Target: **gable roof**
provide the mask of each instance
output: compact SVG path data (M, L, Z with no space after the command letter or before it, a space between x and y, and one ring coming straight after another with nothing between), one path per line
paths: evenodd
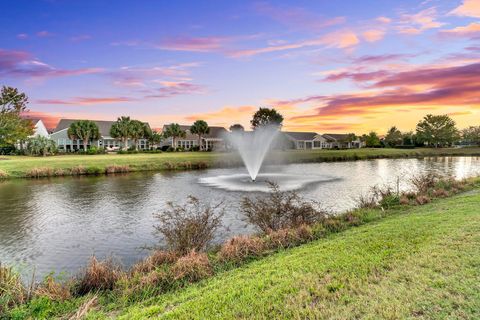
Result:
M328 140L333 141L343 141L347 139L348 138L348 134L323 134L323 137Z
M314 132L281 132L286 135L290 138L294 140L301 141L310 141L315 139L315 138L318 134Z
M90 120L96 123L99 129L100 135L104 137L109 136L110 136L110 131L111 127L116 121L93 120L92 120ZM54 130L53 133L55 133L62 130L68 129L73 122L81 120L82 119L61 119Z
M201 136L206 139L211 138L223 138L223 134L224 135L228 132L224 127L216 126L209 126L209 133L205 135ZM190 134L190 130L191 126L189 125L180 125L181 130L183 130L187 132L186 138L184 139L194 139L194 140L198 139L197 135ZM163 132L170 124L167 124L163 126L162 131Z

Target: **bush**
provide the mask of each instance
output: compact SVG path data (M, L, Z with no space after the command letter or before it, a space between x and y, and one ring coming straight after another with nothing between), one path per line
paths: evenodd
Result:
M28 296L27 291L23 285L19 274L9 267L3 266L0 263L0 316L7 310L25 302L28 300Z
M315 208L312 203L305 201L295 192L284 192L280 190L277 184L269 182L271 191L267 196L260 196L253 200L245 196L241 202L241 209L247 222L257 227L265 233L282 229L298 227L303 224L311 225L321 221L326 218L326 213Z
M3 170L0 169L0 179L4 179L8 178L8 173Z
M190 151L194 151L195 152L200 151L200 147L197 145L194 146L189 149Z
M100 148L96 146L91 146L87 149L86 154L91 155L99 154L103 154L105 153L105 149L104 148Z
M423 174L415 176L410 179L411 184L412 184L418 193L422 194L426 194L428 193L430 189L434 188L438 180L438 176L436 174L430 173L425 173L427 174Z
M87 167L86 170L86 174L91 175L98 175L103 173L105 171L98 167L90 166L92 167Z
M265 244L263 240L257 237L253 236L237 236L232 238L223 244L218 254L220 261L242 262L248 258L255 257L262 255L265 249Z
M123 173L127 173L130 171L130 167L127 165L117 165L113 164L115 165L110 165L105 168L105 173L108 174Z
M27 171L26 170L25 176L31 178L50 177L54 175L54 171L53 169L48 167L43 167L45 168L34 168Z
M178 254L176 252L168 251L156 250L149 256L143 260L139 262L132 267L132 271L133 273L137 272L146 273L150 272L163 265L167 265L175 263L178 258Z
M85 167L80 165L78 166L73 167L70 169L71 175L82 175L86 174L87 171Z
M199 253L193 250L186 255L178 259L176 263L173 265L172 270L175 280L184 280L190 282L195 282L210 276L214 273L213 272L208 256L204 253Z
M36 289L33 294L37 297L45 297L53 301L64 301L70 299L71 297L70 287L66 284L62 284L58 282L56 282L52 275L48 275L44 280Z
M431 200L428 196L424 195L421 195L417 196L415 200L418 205L423 205L428 203L432 201Z
M298 235L294 229L286 228L287 229L282 229L268 232L265 241L268 248L271 249L288 248L293 247L301 243L300 239Z
M48 138L41 136L34 136L36 137L29 138L26 143L26 149L30 155L35 155L43 156L52 155L58 152L56 143L52 140Z
M104 261L98 261L95 256L93 256L84 271L79 277L76 292L81 295L87 294L87 293L100 290L111 290L114 288L116 281L121 277L122 273L119 267L114 263L112 259L108 259Z
M221 227L221 220L224 214L223 204L220 203L216 205L202 204L196 197L190 196L185 205L176 205L171 202L167 203L167 208L160 213L153 215L160 223L154 227L163 235L169 248L170 249L179 253L184 254L193 250L198 251L203 251L209 246L214 237L215 231Z

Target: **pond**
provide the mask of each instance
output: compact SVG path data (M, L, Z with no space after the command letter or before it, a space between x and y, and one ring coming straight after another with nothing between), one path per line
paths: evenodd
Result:
M34 267L37 277L42 277L53 271L70 274L76 272L85 265L92 253L99 257L114 256L127 266L148 254L148 248L159 244L161 239L154 229L155 220L153 214L162 210L168 201L183 203L190 194L202 201L216 203L223 200L227 207L224 222L225 228L217 237L217 242L237 234L250 233L254 230L243 222L238 205L242 196L259 196L261 192L245 192L220 189L208 184L199 183L213 177L246 173L243 168L180 172L156 173L138 173L121 176L108 176L30 180L13 180L0 183L0 262L18 267L24 275L30 275ZM308 175L313 182L304 185L298 192L305 198L317 201L325 208L335 212L342 212L355 206L356 199L375 185L383 184L396 185L398 181L402 189L409 188L408 178L418 173L433 172L452 175L461 178L480 174L480 157L441 157L417 159L389 159L348 162L297 164L266 167L261 172L279 173L283 176Z

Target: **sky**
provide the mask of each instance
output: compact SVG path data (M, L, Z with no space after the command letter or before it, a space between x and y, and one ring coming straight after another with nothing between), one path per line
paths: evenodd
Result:
M349 132L360 134L374 130L382 134L393 124L402 130L413 130L418 120L427 114L449 114L459 126L480 125L480 0L434 0L416 1L362 0L326 1L186 1L26 0L0 0L3 13L0 22L0 85L14 86L29 96L30 116L44 119L48 127L54 127L59 118L110 120L125 115L147 122L154 128L173 122L190 124L197 119L204 119L211 125L229 126L238 122L248 127L252 114L260 107L274 107L285 116L284 130L324 133Z

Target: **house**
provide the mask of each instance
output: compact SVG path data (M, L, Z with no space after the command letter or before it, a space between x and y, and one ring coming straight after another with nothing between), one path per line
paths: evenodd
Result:
M48 138L49 137L49 133L48 130L41 119L29 118L24 118L31 121L34 127L34 131L33 135L29 136L29 138L40 136Z
M216 126L209 126L209 133L203 136L202 137L202 149L207 150L222 150L226 148L225 137L228 132L225 128ZM182 148L188 150L194 147L198 146L198 136L190 132L190 126L186 125L180 125L181 130L186 131L186 137L176 138L176 148ZM168 146L173 147L173 138L169 137L163 141L162 146ZM169 125L164 125L162 132L164 132Z
M327 147L326 141L327 140L320 135L314 132L281 132L284 138L281 137L280 140L285 140L289 141L289 146L286 148L295 149L321 149Z
M52 133L49 138L56 142L59 150L65 152L69 152L81 150L83 149L83 143L81 139L75 139L73 140L68 137L68 129L73 122L78 121L78 119L61 119ZM123 147L120 139L117 139L110 136L110 130L115 121L92 120L99 126L100 138L89 142L87 146L94 146L100 148L104 148L108 151L118 150ZM140 139L137 143L138 149L144 150L149 148L147 139ZM134 146L133 140L128 139L128 148Z
M353 141L349 141L349 134L323 134L322 137L326 140L326 144L327 148L334 149L342 149L359 148L364 147L364 143L362 142L357 138Z

